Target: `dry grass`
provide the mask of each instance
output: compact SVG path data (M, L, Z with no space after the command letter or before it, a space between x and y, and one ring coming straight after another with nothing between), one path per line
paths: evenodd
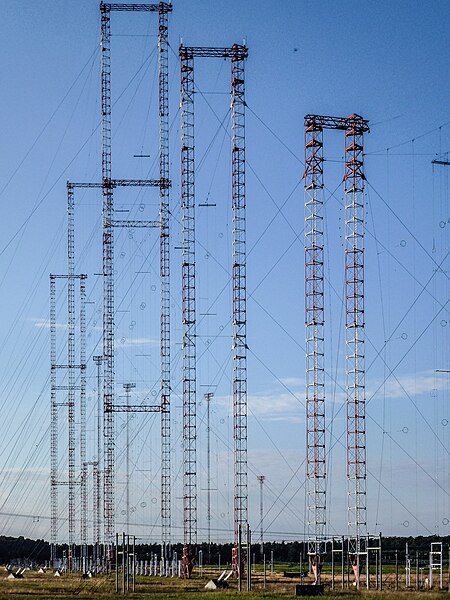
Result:
M114 577L101 576L83 580L77 575L66 575L56 579L51 571L44 574L26 571L24 579L9 580L5 577L0 579L0 599L23 600L27 596L37 600L61 600L75 597L81 600L93 599L104 600L116 597ZM126 597L134 599L192 600L200 595L204 600L225 599L238 594L236 582L232 582L229 590L225 591L208 592L203 589L210 576L196 577L188 581L176 578L154 577L137 577L136 593L129 592ZM295 597L295 580L285 578L280 574L271 574L267 577L265 590L263 586L263 577L259 574L253 578L253 591L249 593L245 592L239 595L249 600L258 599L272 600ZM425 596L427 600L438 600L445 592L431 591L415 592L411 591L395 592L387 589L381 593L376 591L364 592L335 590L335 592L327 591L328 600L344 600L358 596L367 600L373 600L380 597L384 600L416 600Z

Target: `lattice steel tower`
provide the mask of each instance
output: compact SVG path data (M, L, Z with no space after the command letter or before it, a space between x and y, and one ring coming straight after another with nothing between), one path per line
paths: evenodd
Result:
M102 521L101 515L102 499L101 501L102 479L103 429L102 425L103 415L102 390L101 388L102 378L102 369L103 355L93 356L93 360L97 367L97 417L96 421L97 427L96 435L97 449L97 455L96 457L97 467L94 473L94 482L95 488L93 506L94 506L93 515L94 524L93 525L93 540L95 544L100 544L102 537L101 527Z
M248 528L248 482L247 459L247 352L246 329L247 324L246 309L246 224L245 161L245 101L244 62L248 55L247 47L233 45L231 59L232 111L231 115L232 131L232 210L233 232L233 309L232 313L233 327L232 339L233 355L233 419L234 441L234 535L235 551L240 529L246 539ZM235 559L234 566L235 575L238 576L244 565L238 565Z
M165 557L170 538L170 329L169 191L170 187L169 170L168 43L168 15L172 10L172 4L163 2L156 4L109 4L101 2L100 6L101 20L101 51L102 141L102 219L103 241L103 326L104 396L104 494L105 542L113 543L115 528L115 510L114 487L115 483L114 448L114 339L114 227L158 227L160 232L161 313L160 322L161 350L161 396L160 400L161 420L161 502L162 548ZM158 12L158 42L159 106L160 128L159 143L160 149L159 164L160 176L158 180L113 180L111 173L111 44L110 11L121 12ZM160 187L160 218L158 222L131 221L113 222L113 189L119 186L147 186ZM147 407L153 411L156 407Z
M67 285L68 297L67 301L68 313L67 331L68 351L68 434L68 508L69 512L68 519L69 531L68 542L71 546L75 541L75 470L76 466L75 449L75 379L76 375L75 370L75 325L76 321L75 308L74 252L74 213L73 190L68 186L68 272Z
M161 293L160 337L161 345L161 516L162 538L162 561L168 558L171 539L171 471L170 448L171 433L170 416L170 313L170 237L169 220L170 216L169 138L169 100L168 77L168 14L172 9L172 5L161 2L158 6L159 23L158 30L159 109L160 125L160 267Z
M193 54L180 48L181 70L181 143L182 229L182 308L183 340L182 344L183 356L183 461L184 465L183 486L184 540L182 562L182 575L190 578L193 566L195 547L197 540L197 483L196 460L196 359L195 254L195 198L194 175L194 83Z
M363 134L369 130L367 122L355 114L346 119L345 138L345 174L344 178L345 200L345 230L346 332L347 411L347 474L349 486L348 517L350 552L356 555L358 563L358 573L357 577L359 583L359 557L361 550L361 541L365 539L367 532L366 501L366 438L365 405L364 288L364 185L363 156Z
M100 6L101 18L101 70L102 150L102 246L103 250L102 261L103 285L103 387L104 409L104 468L103 472L104 486L104 531L105 541L108 545L113 543L115 530L115 496L114 449L114 420L112 408L114 401L114 274L113 270L114 248L114 230L112 226L113 212L113 196L111 182L111 53L110 44L111 38L110 15L110 6L101 2Z
M233 280L233 376L234 486L234 535L233 570L236 576L243 565L238 565L236 549L240 530L247 532L248 510L247 469L247 389L246 298L245 155L245 93L244 64L249 52L245 46L234 45L230 48L180 47L181 81L182 243L182 288L183 352L183 440L184 472L183 486L184 518L184 544L182 566L183 576L190 577L192 570L197 540L197 481L196 458L196 330L195 223L195 171L194 146L194 58L229 58L231 62L231 122L232 160Z
M320 582L320 564L324 548L326 476L325 469L325 392L324 369L324 276L323 207L323 128L345 131L345 171L344 175L345 203L345 267L347 439L348 522L349 550L357 584L359 585L360 556L365 553L366 525L366 462L364 328L364 201L363 134L369 131L368 122L358 115L353 114L346 118L312 115L305 116L305 284L306 306L306 399L307 421L307 485L308 507L308 551L317 582Z
M305 318L306 340L306 410L307 452L306 456L307 472L307 507L308 553L316 582L320 583L320 563L324 550L324 530L326 519L326 475L325 452L325 383L324 360L324 251L323 228L323 129L321 124L313 117L309 123L305 123L305 172L304 176L305 202Z
M87 501L86 452L86 344L85 295L86 275L75 275L74 260L74 196L72 183L67 182L67 213L68 217L67 254L68 275L50 275L50 322L51 396L51 436L50 449L51 463L50 490L51 502L51 529L52 563L56 557L56 545L58 541L58 524L59 518L58 495L58 486L67 486L68 492L67 508L68 536L67 540L70 546L75 543L76 527L76 507L77 489L80 490L80 540L83 545L87 540ZM58 361L57 348L56 302L57 280L65 280L67 284L67 361ZM59 429L58 414L60 406L66 406L68 431L67 442L67 478L60 480L59 465ZM77 476L76 445L76 429L77 397L79 406L80 438L80 477ZM76 281L79 281L79 314L76 308ZM67 373L67 380L61 380L57 373ZM76 347L77 331L79 360L76 360L77 346ZM60 392L64 392L65 400L59 401Z
M53 567L55 566L56 548L58 541L58 452L59 447L58 442L58 429L59 425L58 420L57 385L57 374L56 365L57 361L56 340L56 284L55 277L51 275L50 278L50 380L51 396L50 419L50 486L51 520L50 534L51 550L51 563Z

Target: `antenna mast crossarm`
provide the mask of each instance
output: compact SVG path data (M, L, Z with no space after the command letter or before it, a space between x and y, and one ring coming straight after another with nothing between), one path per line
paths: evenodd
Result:
M104 10L118 12L148 12L167 13L172 12L173 6L169 3L162 2L155 4L145 4L127 3L123 4L111 3L105 3L101 2L101 7L104 7Z

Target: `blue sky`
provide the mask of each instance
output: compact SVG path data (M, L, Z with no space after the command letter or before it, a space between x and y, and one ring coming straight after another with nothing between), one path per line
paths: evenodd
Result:
M170 22L170 60L172 203L173 351L174 526L181 527L180 273L179 146L179 66L176 59L180 37L186 45L228 45L246 40L250 50L247 66L247 122L249 417L250 525L258 529L258 474L266 474L267 537L285 537L304 533L304 461L303 168L303 115L310 113L345 116L355 111L370 120L371 133L366 136L366 300L368 432L368 528L388 534L449 533L449 379L434 369L449 369L448 253L450 249L448 167L431 165L432 158L446 158L450 144L448 33L450 11L447 2L281 2L176 0ZM2 140L0 194L3 210L0 226L0 276L2 405L0 517L5 533L48 536L49 404L48 273L66 270L65 180L98 180L100 163L99 102L99 18L97 1L22 3L3 1L0 34ZM230 506L232 487L230 392L230 267L229 64L220 61L196 64L197 201L216 204L216 208L198 208L199 381L199 527L206 527L204 391L213 385L213 526L216 539L229 539L233 521ZM113 174L118 177L156 176L157 143L155 17L116 14L112 22ZM327 281L327 412L329 427L329 532L346 533L346 510L343 395L344 369L340 295L343 283L342 217L342 134L325 133ZM158 239L124 231L117 235L117 395L125 381L137 381L136 396L142 399L158 388ZM159 429L157 417L133 419L133 516L150 539L158 539ZM77 270L88 273L88 354L98 353L101 325L99 194L90 192L77 195ZM116 208L144 218L156 218L156 194L117 193ZM118 517L123 514L124 422L117 418ZM88 373L90 430L94 429L96 384L93 362ZM93 454L93 431L89 431L89 452ZM150 154L150 159L133 158L134 154Z

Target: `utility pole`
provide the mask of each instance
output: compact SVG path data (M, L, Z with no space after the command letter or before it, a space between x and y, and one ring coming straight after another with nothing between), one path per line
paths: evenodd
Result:
M212 392L207 392L204 397L206 402L207 412L207 508L208 546L208 561L210 564L211 544L211 468L210 445L210 403L214 395Z
M263 519L264 515L263 508L263 488L265 479L265 475L258 475L257 478L259 482L260 486L260 542L260 546L261 558L264 554L264 534Z
M130 510L130 429L130 420L129 415L131 390L136 387L136 383L124 383L123 386L125 392L126 398L126 468L126 478L125 482L126 486L126 533L128 537L130 534L129 528Z

